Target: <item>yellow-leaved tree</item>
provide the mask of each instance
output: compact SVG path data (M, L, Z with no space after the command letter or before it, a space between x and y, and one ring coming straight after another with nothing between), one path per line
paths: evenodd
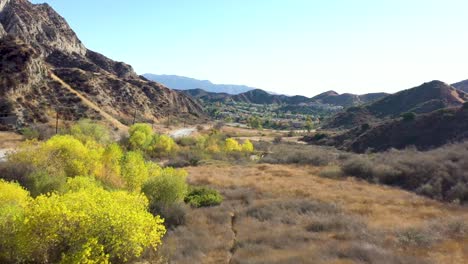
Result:
M250 153L254 151L254 147L252 143L248 138L247 141L246 139L242 145L242 151L248 153Z
M29 198L26 191L17 185L0 181L0 191L7 194L0 196L0 263L94 263L127 262L139 256L148 248L155 248L161 244L161 239L165 232L163 220L148 213L148 200L143 194L129 193L122 191L109 192L105 190L89 177L77 177L68 180L64 193L55 193L47 195L41 195L34 199ZM17 194L12 197L11 193Z
M225 141L225 151L228 152L234 152L241 151L242 149L241 145L234 139L232 138L227 138Z

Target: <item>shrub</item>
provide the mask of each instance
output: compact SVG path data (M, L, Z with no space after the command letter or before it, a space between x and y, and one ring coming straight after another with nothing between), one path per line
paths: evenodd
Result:
M241 145L234 139L232 138L227 138L225 141L225 151L228 152L232 152L241 151L242 149Z
M125 154L123 158L122 165L122 177L125 182L126 190L132 191L139 192L143 184L148 180L149 176L148 169L145 161L142 154L139 152L130 151Z
M51 263L90 263L127 262L139 256L148 248L155 248L161 244L161 239L165 232L162 219L153 216L147 212L148 201L143 195L120 192L108 192L94 184L92 180L80 177L69 180L69 191L61 195L57 194L43 195L29 201L27 207L16 207L17 213L15 217L9 219L1 217L0 229L8 225L14 232L0 232L0 249L15 249L11 251L1 251L2 262ZM1 213L5 212L7 204L0 203ZM11 186L17 192L21 192L19 186ZM7 240L3 239L13 233L13 237Z
M176 147L176 144L174 140L170 137L166 135L164 135L154 134L149 149L150 150L157 156L166 156L171 154L175 151Z
M319 176L326 178L338 179L339 178L343 176L343 172L339 166L330 166L325 168L320 171Z
M465 102L462 107L462 109L467 110L468 110L468 102Z
M45 142L28 142L24 144L15 152L8 156L8 163L19 168L26 168L23 170L15 169L17 174L15 179L9 178L12 180L17 180L26 187L28 188L33 196L44 193L60 189L65 182L67 177L73 177L83 175L87 175L94 176L101 170L101 156L104 149L100 146L91 142L84 144L80 141L69 135L57 135Z
M281 143L283 139L282 136L276 136L275 138L274 136L273 143L277 144Z
M124 152L118 144L115 143L108 145L105 149L102 154L101 161L101 166L99 171L96 176L99 179L105 184L109 186L114 187L120 188L124 186L124 183L122 177L122 164L124 156Z
M137 124L132 125L129 129L129 142L130 146L134 149L143 150L147 150L153 140L153 131L150 125L148 124L137 123Z
M250 153L254 151L254 147L251 141L247 139L247 141L246 139L242 145L242 151L248 153Z
M176 143L181 146L188 147L196 146L197 144L197 138L193 137L181 137L176 140Z
M185 198L185 202L192 206L193 207L203 207L214 206L218 205L222 203L223 199L222 195L217 191L216 190L204 187L200 187L200 188L195 187L194 189L193 187Z
M111 138L110 134L108 130L105 126L98 124L88 119L84 119L79 121L74 125L70 129L70 134L81 141L81 142L85 143L89 141L94 141L102 144L106 144L110 142Z
M416 114L412 112L408 112L401 114L401 118L402 117L404 121L411 121L415 120L416 116Z
M35 139L39 139L40 135L39 131L34 129L35 128L28 127L20 129L20 133L24 136L25 139L30 140Z
M323 133L316 133L317 134L314 134L313 138L316 142L317 141L321 140L327 137L327 134Z
M467 177L468 159L468 143L459 143L424 152L412 149L400 150L393 150L382 153L370 155L361 155L350 158L341 166L345 174L368 180L372 182L377 182L389 185L395 186L427 196L431 198L449 201L458 201L462 203L468 201Z
M316 146L281 144L273 145L272 144L272 148L268 151L271 152L260 160L265 163L276 164L307 164L317 166L322 166L326 165L335 158L333 154L328 149Z
M171 168L167 168L160 170L159 175L153 175L149 180L145 182L142 188L142 192L147 196L150 202L150 209L154 214L159 213L158 210L163 207L173 205L171 204L182 202L184 198L187 193L188 187L186 180L187 172L183 170L179 170Z
M183 225L186 223L186 219L188 212L189 208L188 207L185 203L181 202L177 202L169 205L156 205L156 207L152 209L153 213L157 212L164 220L164 224L166 228L171 229L172 229L178 226Z

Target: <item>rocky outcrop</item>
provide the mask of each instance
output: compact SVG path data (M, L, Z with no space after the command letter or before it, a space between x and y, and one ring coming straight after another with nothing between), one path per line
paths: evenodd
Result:
M0 0L0 66L0 115L15 115L19 117L20 123L47 122L50 113L60 109L68 119L76 119L86 117L98 117L96 112L108 114L123 122L133 117L137 111L140 121L156 121L172 116L187 118L197 118L204 115L202 107L188 96L171 90L161 85L138 76L130 65L112 60L99 53L87 49L62 17L46 4L32 4L26 0ZM80 97L90 101L93 107L82 103ZM60 78L59 82L53 78Z

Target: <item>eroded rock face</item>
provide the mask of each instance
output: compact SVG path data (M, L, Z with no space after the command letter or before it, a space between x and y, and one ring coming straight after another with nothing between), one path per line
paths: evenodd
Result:
M86 117L98 117L94 105L111 115L116 119L123 120L130 118L137 110L141 119L147 121L156 121L170 116L191 117L197 118L204 115L201 106L189 97L138 76L130 65L112 60L99 53L86 49L66 21L47 4L35 5L26 0L0 0L0 71L0 115L17 115L22 123L47 122L48 113L60 108L70 120ZM83 103L70 89L74 90L90 100L93 107ZM64 80L64 84L57 81L55 75Z

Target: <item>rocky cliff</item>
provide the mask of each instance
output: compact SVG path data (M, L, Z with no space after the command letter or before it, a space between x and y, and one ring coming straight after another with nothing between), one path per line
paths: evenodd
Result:
M120 127L136 113L140 121L158 121L169 117L198 118L204 115L202 108L198 103L187 96L139 76L135 73L130 65L112 60L99 53L87 49L62 17L46 4L32 4L26 0L0 0L0 93L0 116L16 116L20 125L38 122L47 122L55 112L59 112L63 118L74 120L85 117L106 119L115 125Z

